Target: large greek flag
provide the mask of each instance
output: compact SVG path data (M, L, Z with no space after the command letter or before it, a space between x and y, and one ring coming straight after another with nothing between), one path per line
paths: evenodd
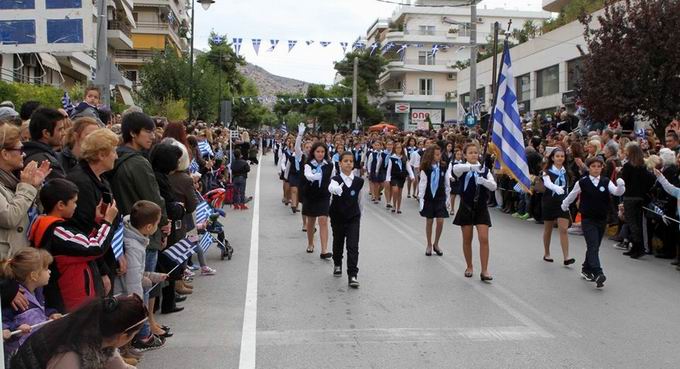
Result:
M493 115L492 149L501 165L501 169L516 180L525 192L529 192L531 182L526 157L520 117L518 108L514 77L512 71L512 66L508 44L506 42L502 57L502 72L499 77L497 100Z

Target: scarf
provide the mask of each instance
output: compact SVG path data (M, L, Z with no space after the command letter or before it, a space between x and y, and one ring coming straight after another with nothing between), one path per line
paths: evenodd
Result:
M475 171L472 170L468 172L468 173L465 180L463 192L464 191L467 189L469 181L473 178L475 179L475 184L476 182L476 178L478 177L478 173Z
M11 173L0 169L0 184L1 184L9 189L14 193L19 182L19 179Z
M392 158L396 159L396 163L399 168L400 171L403 171L402 162L402 158L397 156L398 155L392 155Z
M320 163L319 163L315 160L314 160L310 162L310 163L314 173L318 173L322 172L322 168L326 163L327 162L323 161ZM319 188L321 187L322 181L323 180L319 180ZM313 181L312 183L315 182L317 181Z
M563 187L566 185L566 180L565 173L566 175L566 170L564 167L560 169L557 169L554 165L549 171L553 174L557 176L556 180L555 180L554 184L558 186Z
M439 165L436 164L432 166L432 171L430 177L430 188L433 199L434 198L436 194L438 187L439 183L440 169Z

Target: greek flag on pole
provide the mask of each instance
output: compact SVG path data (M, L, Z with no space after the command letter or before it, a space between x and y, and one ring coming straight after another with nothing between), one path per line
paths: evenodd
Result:
M195 159L192 159L192 160L190 163L189 169L190 173L195 173L199 171L200 169L198 164Z
M112 250L117 261L123 255L124 251L124 225L121 218L118 223L118 227L115 231L112 241Z
M201 251L206 252L210 247L213 243L213 239L210 233L206 232L202 237L199 242L199 247L203 250Z
M211 209L209 205L206 201L202 200L201 200L196 209L196 215L195 213L197 223L201 223L207 220L208 220L209 217L211 213Z
M63 96L61 100L62 106L70 117L73 113L76 107L75 106L71 101L70 97L67 91L65 91Z
M214 156L214 153L208 141L199 141L198 144L198 149L202 156Z
M188 239L189 238L185 238L163 251L163 253L178 264L181 264L185 261L192 255L195 253L196 244Z
M526 157L518 106L509 48L506 41L502 57L503 69L499 79L497 101L493 114L492 150L495 151L497 159L501 165L501 169L516 180L525 192L530 192L531 182Z

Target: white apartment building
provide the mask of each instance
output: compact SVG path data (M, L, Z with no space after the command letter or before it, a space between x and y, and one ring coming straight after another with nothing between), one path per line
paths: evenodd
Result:
M384 94L380 99L380 104L386 113L386 119L401 126L405 129L415 129L418 118L429 114L432 124L458 119L458 73L457 62L469 61L470 51L470 6L460 6L466 4L469 0L451 1L421 0L416 5L453 5L444 7L402 6L397 8L390 19L379 19L367 30L366 41L367 49L376 41L383 46L391 43L398 45L384 55L390 60L385 72L379 77L379 83ZM507 27L508 22L512 18L512 29L519 28L527 21L533 21L537 26L550 17L550 13L478 8L477 14L477 43L486 44L487 40L493 33L493 24L499 21L502 29ZM409 44L402 56L395 52L404 44ZM433 55L433 45L438 45L438 52Z
M527 113L531 112L544 115L553 112L563 105L569 109L573 109L576 97L575 90L581 74L582 56L581 50L587 53L587 46L583 36L584 26L577 20L510 49L513 73L514 74L520 113ZM478 96L483 97L486 110L491 106L493 97L491 92L492 78L492 59L487 59L477 64L477 82ZM465 98L469 96L470 86L470 68L458 72L457 89L459 93L459 103L468 103ZM543 8L551 10L561 8L568 1L560 0L546 1ZM593 23L603 11L594 12Z
M188 32L190 18L187 13L185 0L141 0L134 2L130 0L106 0L107 4L107 15L108 25L107 30L108 54L125 77L125 85L119 86L113 97L129 106L134 104L131 94L133 83L138 81L138 71L144 61L152 55L151 48L163 49L167 45L171 46L178 52L188 49L186 40L178 35L178 31L181 26ZM96 4L97 0L92 0L93 30L94 37L91 52L60 52L46 53L0 54L0 79L4 81L38 84L47 84L67 89L77 83L86 84L92 81L96 71L96 37L97 31Z

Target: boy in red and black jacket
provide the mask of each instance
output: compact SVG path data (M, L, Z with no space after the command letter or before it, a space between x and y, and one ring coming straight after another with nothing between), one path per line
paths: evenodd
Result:
M99 273L91 267L90 262L102 257L109 247L114 233L111 226L118 213L114 200L106 209L100 226L89 235L83 234L77 228L66 226L66 220L72 217L75 210L78 196L78 188L70 181L63 179L54 179L46 183L42 188L39 195L41 203L45 210L45 214L38 217L31 227L29 238L32 245L37 248L42 248L50 252L54 258L54 262L50 265L51 275L49 283L44 290L46 301L46 305L55 308L61 312L70 312L97 296L95 281Z

